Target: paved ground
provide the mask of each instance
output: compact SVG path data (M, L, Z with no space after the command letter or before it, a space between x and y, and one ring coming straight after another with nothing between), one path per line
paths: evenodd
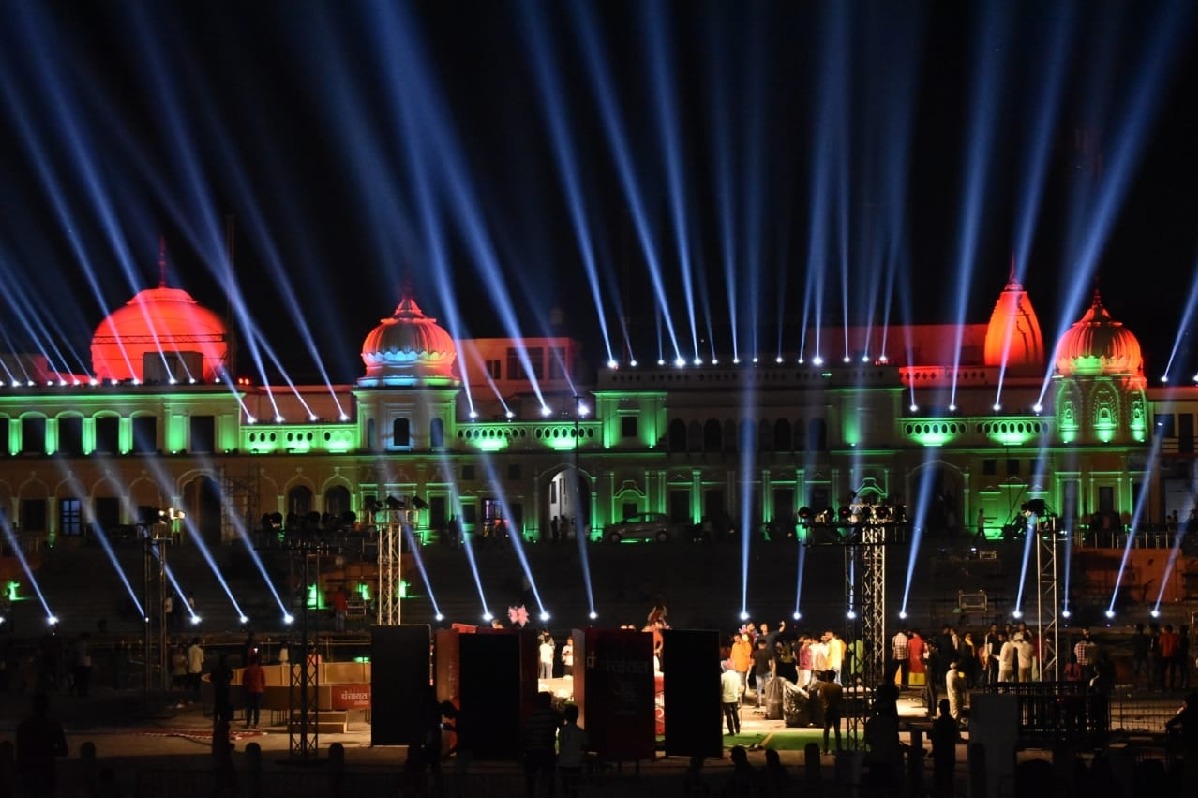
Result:
M406 747L370 745L370 726L363 716L352 717L348 733L320 733L317 749L308 756L291 748L300 744L281 725L248 731L237 724L233 729L235 788L219 784L212 754L212 722L197 703L180 707L170 700L147 700L142 691L99 688L86 701L59 693L52 697L52 715L62 721L67 731L70 754L59 770L59 795L182 796L233 794L313 796L376 793L513 796L526 794L523 778L514 762L468 762L453 756L445 763L444 785L414 784L403 774ZM651 787L656 795L678 795L687 786L686 759L659 755L651 761L609 764L589 779L580 792L598 795L641 796ZM746 705L739 741L762 747L750 750L750 761L760 766L771 737L791 734L782 720L768 720ZM0 695L0 740L13 740L16 724L28 711L30 696L11 693ZM731 768L726 758L708 761L702 776L713 793L719 794ZM780 756L796 782L802 774L803 751L779 747ZM835 758L821 756L821 779L830 786L835 770ZM911 697L900 700L901 713L914 716L923 711ZM335 744L344 751L344 776L338 777L333 767ZM95 763L80 755L88 743L95 746ZM19 787L9 783L0 793L20 795Z

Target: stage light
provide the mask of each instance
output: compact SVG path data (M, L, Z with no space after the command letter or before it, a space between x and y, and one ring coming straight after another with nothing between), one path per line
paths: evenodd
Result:
M488 611L483 613L483 620L489 622L493 619L493 615Z
M711 364L714 365L718 365L719 363L718 359L713 357L711 360Z
M542 417L547 417L551 414L551 410L548 405L542 405L540 410Z
M1162 375L1160 379L1161 384L1166 384L1168 381L1168 376L1166 375Z
M632 367L637 367L639 362L635 359L631 359L633 360L630 360L629 365Z
M743 621L747 621L750 617L747 611L742 610L740 614L740 619Z
M1062 609L1062 616L1067 619L1072 617L1072 612L1068 608Z
M906 610L901 610L899 613L899 618L903 620L907 619L908 615Z
M404 508L405 506L403 502L392 495L388 495L385 499L386 507L391 510L398 510Z
M277 415L275 418L276 423L283 423L285 422L285 418L281 415Z
M846 618L850 620L853 620L857 618L857 612L851 609L847 611Z
M444 620L444 616L442 613L438 612L435 616L436 621L440 622Z
M1001 411L1002 407L1000 403L997 402L992 406L994 411L997 412Z
M239 622L243 625L248 624L249 620L248 616L242 614L239 618ZM196 616L192 618L197 618Z
M659 358L657 361L657 365L660 366L664 366L665 364L665 360Z
M888 364L889 360L887 356L884 355L879 358L879 363L882 364Z
M314 414L310 414L309 417L309 421L312 422L316 422L319 418Z
M592 610L589 614L589 619L594 620L598 618L598 616L597 612Z
M851 361L850 357L846 355L843 359L843 362L847 364L851 362Z
M823 365L824 361L821 356L816 355L813 359L812 363L817 366Z
M1023 614L1022 610L1016 609L1011 613L1012 617L1017 619L1022 618Z
M1044 406L1038 402L1032 406L1033 411L1038 414L1042 412Z
M865 356L862 356L861 361L863 363L870 363L870 359L867 355L863 355Z
M914 413L918 411L919 410L919 406L915 403L911 403L909 406L909 411Z
M509 409L505 413L505 418L509 419L509 420L514 418L515 417L515 413Z
M248 424L252 425L256 423L256 418L252 416L247 416L247 424Z
M477 411L473 410L471 410L468 415L470 419L477 419L479 415Z
M796 621L802 619L802 615L799 611L795 610L797 611L793 612L792 617Z
M607 368L613 370L618 369L618 362L613 359L607 361Z
M54 626L59 623L59 619L53 615L47 616L47 622L49 626Z
M294 621L294 617L290 614L285 614L283 618L283 624L290 626Z
M543 621L547 621L550 619L550 615L547 610L543 610L540 614L540 619Z
M783 363L783 357L780 355L775 357L775 363L779 364Z
M696 357L693 361L693 365L699 366L703 364L703 360L700 358Z
M734 365L738 365L742 362L741 361L739 357L734 357L733 362Z
M190 618L190 622L192 626L198 626L202 620L200 616L196 615L192 615ZM241 622L244 624L249 621L246 619Z
M953 412L957 411L958 407L955 403L950 403L948 407L949 412Z
M1151 617L1155 618L1159 618L1161 614L1160 610L1158 608L1154 608L1149 611Z
M339 420L344 422L345 421L349 421L350 418L348 414L344 413L343 413L339 415Z
M1109 619L1113 619L1116 615L1114 609L1107 609L1104 613L1105 617Z

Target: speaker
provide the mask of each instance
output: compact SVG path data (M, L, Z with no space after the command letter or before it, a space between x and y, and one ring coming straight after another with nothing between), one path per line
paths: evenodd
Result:
M397 626L373 626L371 630L371 745L390 745L419 743L423 741L423 719L430 684L430 628L426 625L401 625Z
M723 754L720 651L719 632L712 630L684 630L668 629L663 631L663 660L667 662L664 681L665 728L665 752L667 756L721 758Z

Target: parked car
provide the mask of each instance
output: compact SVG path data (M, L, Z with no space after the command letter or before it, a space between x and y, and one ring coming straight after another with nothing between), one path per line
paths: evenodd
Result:
M608 525L604 531L604 540L613 543L619 543L623 541L650 541L667 542L671 540L670 523L666 514L650 512L638 514L628 517L621 521Z

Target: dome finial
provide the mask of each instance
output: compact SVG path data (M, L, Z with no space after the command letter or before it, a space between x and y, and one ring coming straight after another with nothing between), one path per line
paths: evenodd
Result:
M167 250L164 236L160 234L159 241L158 267L160 280L159 284L159 288L166 287Z

